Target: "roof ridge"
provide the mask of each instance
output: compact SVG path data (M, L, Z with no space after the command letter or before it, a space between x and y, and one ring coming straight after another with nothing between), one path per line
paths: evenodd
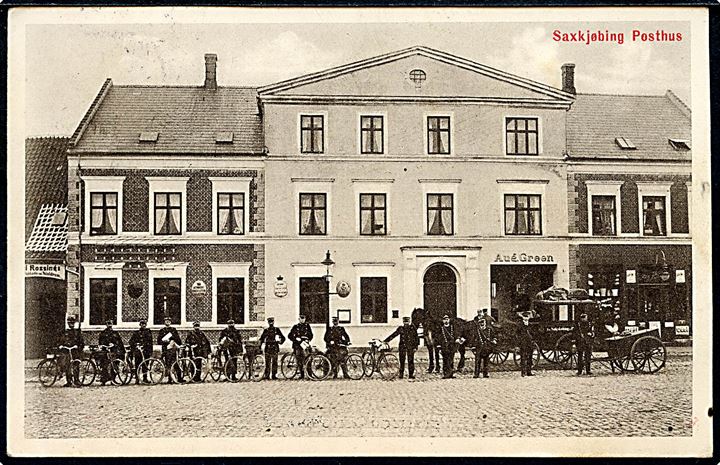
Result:
M691 118L691 108L671 90L668 89L665 95L686 117Z
M98 93L80 122L70 141L70 146L72 147L76 146L86 129L88 125L102 103L110 88L114 86L111 78L107 78L103 83Z
M64 135L55 135L49 134L47 135L32 135L26 136L26 141L46 140L50 139L57 140L70 140L72 136Z
M597 93L579 92L575 95L596 96L619 97L627 97L660 98L665 98L667 95L661 95L651 94L653 95L645 94L630 94L608 93Z

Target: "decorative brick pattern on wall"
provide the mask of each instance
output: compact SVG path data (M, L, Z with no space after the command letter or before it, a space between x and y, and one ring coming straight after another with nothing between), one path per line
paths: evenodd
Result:
M253 259L253 264L250 269L250 290L251 302L249 317L249 321L263 321L265 318L265 277L264 254L264 244L255 244L253 247L254 258Z
M81 287L79 281L79 275L72 273L66 273L67 279L66 310L68 314L79 316L82 303ZM74 270L80 269L80 258L79 247L76 245L69 245L66 256L66 265L69 269Z
M579 263L579 259L578 255L579 251L579 246L576 244L570 244L569 247L568 271L569 275L569 288L578 288L579 278L578 271Z
M143 318L147 319L149 316L148 279L148 270L124 270L122 274L123 287L122 294L122 318L124 322L136 322ZM129 289L133 286L142 287L142 292L139 297L134 298L129 295Z

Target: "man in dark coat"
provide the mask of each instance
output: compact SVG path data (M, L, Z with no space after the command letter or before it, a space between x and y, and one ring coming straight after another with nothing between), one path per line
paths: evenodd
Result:
M71 359L79 359L82 355L84 347L84 340L79 325L76 329L76 320L74 316L67 317L67 328L64 332L61 339L61 346L71 350L63 349L61 353L61 365L64 365L66 380L65 387L69 387L73 386L80 387L81 385L79 378L79 367L71 363Z
M497 343L494 329L488 325L487 321L479 311L477 317L469 323L472 333L467 336L475 348L475 357L474 378L478 378L482 369L484 379L489 377L489 357Z
M210 342L206 335L201 330L199 321L195 321L193 324L193 331L186 336L186 344L190 346L194 355L194 361L196 368L194 379L195 382L201 382L202 380L203 362L207 363L207 359L211 351L211 347Z
M398 327L393 333L384 340L387 344L396 337L400 336L399 343L399 355L400 361L399 378L402 379L404 374L405 361L407 357L408 369L408 377L414 380L414 354L417 349L419 342L416 329L411 323L410 317L403 317L403 325Z
M533 376L532 369L532 358L534 347L534 343L529 324L531 313L528 311L520 313L521 321L517 324L516 333L516 341L519 348L521 371L521 376Z
M107 351L115 356L115 358L124 359L125 349L124 344L120 335L113 328L113 322L110 320L106 320L106 328L99 334L98 341L98 346L104 346ZM109 354L102 354L98 358L100 373L100 381L102 385L111 380L110 363L110 359Z
M263 378L277 380L277 370L279 346L285 342L285 337L280 330L274 326L274 318L272 317L267 318L268 326L261 335L259 341L261 345L264 344L265 362L265 370Z
M443 379L454 378L453 372L454 370L454 356L460 335L456 328L455 324L450 319L449 315L444 315L442 321L442 325L440 328L436 343L440 348L442 354L443 364Z
M586 374L591 375L590 364L592 354L592 350L594 337L595 337L593 325L588 319L588 315L585 313L580 314L580 320L575 323L574 330L574 336L576 343L578 353L577 368L577 375L582 375L583 370L584 368Z
M163 361L167 370L171 370L170 369L177 358L177 346L181 345L182 341L178 332L177 329L171 326L172 321L169 317L164 319L165 326L158 331L157 343L161 345L161 352ZM178 371L178 377L182 380L182 373ZM169 375L167 383L172 383L172 379Z
M347 378L347 370L345 362L348 352L347 347L350 343L350 339L344 327L339 325L339 321L337 317L332 317L332 326L328 327L324 336L324 340L326 344L327 351L327 355L331 362L333 379L336 379L338 375L338 366L339 364L344 377Z
M226 361L231 359L236 356L243 353L242 336L240 331L235 326L235 321L231 319L227 321L227 327L220 332L219 341L221 347L222 353L225 357ZM237 379L236 377L237 369L233 362L231 362L228 374L233 381Z
M139 329L132 333L129 343L134 366L136 370L143 360L152 357L153 353L153 342L151 330L147 329L147 320L143 319L139 323ZM143 382L148 383L147 373L148 365L142 365L142 372ZM136 372L135 384L140 384L139 373Z
M304 379L304 370L305 352L301 345L304 341L309 343L313 338L313 335L311 327L306 321L305 315L299 315L299 322L292 327L289 333L288 337L292 342L292 346L295 356L297 365L299 369L299 375L300 379Z

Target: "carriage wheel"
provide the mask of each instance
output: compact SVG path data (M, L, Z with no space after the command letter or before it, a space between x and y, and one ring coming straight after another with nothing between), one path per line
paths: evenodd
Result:
M393 380L398 376L399 372L399 362L397 357L394 354L386 353L380 357L377 364L378 371L382 379L387 380Z
M362 357L364 372L365 377L371 377L375 370L375 361L374 356L371 351L366 350L362 353Z
M555 344L555 356L556 363L560 365L564 369L569 369L576 368L578 358L577 349L571 332L560 337Z
M491 364L496 365L500 365L504 363L507 359L509 355L508 352L504 352L495 350L493 350L489 356L489 360Z
M643 336L636 341L633 345L630 352L630 357L634 366L636 371L644 373L655 373L664 367L666 362L666 349L661 340L653 336Z
M625 357L621 357L614 360L613 361L614 366L618 368L622 372L635 372L635 367L630 356Z
M250 364L250 376L251 380L256 381L260 381L264 378L266 365L266 360L262 354L256 354L253 358Z
M331 361L324 355L320 354L311 354L306 361L306 372L311 379L318 381L324 380L328 378L332 371Z
M38 365L37 369L38 373L39 381L43 386L47 387L52 386L56 382L58 375L58 366L57 362L53 359L46 359L41 361Z
M285 379L292 379L299 375L299 366L296 357L294 353L290 352L283 355L280 361L280 370L282 374Z
M555 349L551 349L545 349L540 351L542 358L550 363L556 364L557 362L557 353Z
M346 373L349 378L353 380L357 380L361 379L364 375L364 368L363 361L360 355L356 354L349 354L345 361L346 369Z
M532 365L534 369L538 366L540 358L540 350L538 344L534 342L534 347L532 355ZM520 354L519 349L513 351L513 360L515 364L516 368L520 368Z
M224 366L224 372L226 379L234 383L239 382L245 375L245 362L243 356L233 356L227 360Z

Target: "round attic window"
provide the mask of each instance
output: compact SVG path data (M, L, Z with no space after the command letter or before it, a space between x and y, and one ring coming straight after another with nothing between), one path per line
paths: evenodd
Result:
M426 74L423 70L419 69L415 69L409 72L409 78L417 87L421 86L426 79Z

